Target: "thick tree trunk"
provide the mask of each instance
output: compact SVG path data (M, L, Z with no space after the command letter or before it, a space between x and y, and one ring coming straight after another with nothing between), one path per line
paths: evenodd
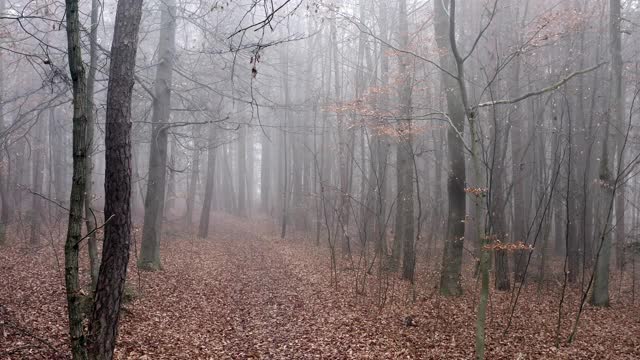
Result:
M623 120L624 105L622 75L621 36L621 0L609 0L609 26L611 66L611 87L609 96L609 114L614 127L618 127L620 132L624 129ZM609 306L609 280L611 248L610 222L605 222L604 227L596 255L596 266L591 303L596 306ZM612 183L612 176L610 170L608 151L609 130L610 126L607 121L603 146L603 153L601 161L600 180L606 200L603 204L608 204L615 201L616 219L616 241L622 241L618 233L618 227L622 228L620 236L624 237L624 198L620 199L614 192L621 190ZM623 165L622 143L626 134L622 133L623 139L616 135L616 144L618 151L618 177ZM611 218L613 207L605 205L605 211L610 212L604 214L607 220ZM613 195L617 197L614 201Z
M412 122L412 79L410 73L409 60L407 56L399 58L399 72L402 77L399 92L400 109L399 134L397 152L397 170L398 180L397 184L398 192L396 216L397 229L395 241L402 242L403 246L403 265L402 278L413 281L414 277L415 264L414 189L414 183L415 175L414 170ZM409 36L406 0L399 0L399 43L402 48L409 48Z
M175 45L176 11L175 0L164 0L161 5L161 25L159 45L159 63L157 68L153 102L152 127L152 136L150 144L150 152L147 191L145 198L145 210L141 249L138 267L142 269L157 270L161 269L160 250L160 242L162 231L165 197L168 137L170 113L172 74L174 61Z
M461 136L464 132L465 110L461 100L461 91L455 79L443 72L442 81L447 100L448 115L452 122L447 132L449 160L448 188L449 200L447 235L445 242L440 283L440 293L447 296L459 296L462 292L460 281L462 262L464 235L464 223L466 207L466 196L465 189L466 175L463 140ZM454 60L451 51L451 45L449 39L449 20L445 6L449 1L434 1L434 9L435 19L434 23L436 42L440 50L440 65L451 73L456 73Z
M127 270L131 236L131 105L136 55L138 42L138 33L142 11L142 0L118 1L111 52L105 132L105 203L104 214L105 218L103 254L95 294L89 330L89 354L91 359L110 360L113 356L118 331L118 323Z

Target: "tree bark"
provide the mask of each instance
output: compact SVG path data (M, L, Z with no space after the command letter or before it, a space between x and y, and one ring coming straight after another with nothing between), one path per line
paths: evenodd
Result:
M455 79L443 72L441 76L447 100L448 117L452 120L447 132L449 160L448 187L448 198L449 206L447 220L447 236L445 242L440 283L440 293L446 296L457 296L462 294L462 289L460 284L464 235L464 225L466 206L466 196L465 189L466 175L463 140L460 135L464 133L465 110L461 99L461 92ZM434 22L436 43L440 49L440 63L443 68L450 72L456 73L449 37L449 20L445 6L449 1L434 1Z
M89 330L89 355L90 359L111 360L113 356L118 329L118 323L128 264L131 233L131 105L136 55L138 42L138 33L142 11L142 0L118 1L115 21L110 63L105 132L105 204L104 213L105 219L103 254L95 294Z
M268 214L271 212L271 174L269 170L271 167L271 141L272 140L263 135L261 143L261 159L260 186L261 208L263 213Z
M46 127L46 123L38 123L32 129L35 133L33 136L33 141L35 145L32 150L33 161L32 162L32 174L31 190L37 194L41 194L43 190L43 182L45 155L45 148L46 140L45 135ZM31 245L36 246L41 243L41 224L44 219L44 206L43 201L40 196L33 194L32 196L30 241Z
M89 52L90 60L89 69L87 79L87 108L86 115L87 119L86 138L86 146L87 150L86 154L85 185L85 221L88 234L88 252L90 263L91 289L95 288L99 271L100 261L98 250L96 235L94 231L96 227L96 217L93 208L93 173L94 165L93 160L95 123L94 106L94 96L95 80L97 68L98 47L97 42L100 8L100 0L92 0L91 17L90 42L90 48Z
M247 209L246 205L247 195L246 191L247 187L246 162L247 130L247 127L244 123L240 125L237 147L237 155L238 159L237 163L238 189L238 200L237 215L241 217L247 217Z
M400 110L399 133L397 155L397 181L398 194L396 216L397 231L395 240L403 243L403 265L402 278L414 282L415 259L414 194L414 164L412 123L411 119L412 113L412 80L409 60L406 56L399 59L399 72L402 78L399 92ZM399 43L402 48L409 48L409 37L407 7L406 0L399 0Z
M209 134L207 152L207 171L203 204L200 219L198 237L204 238L208 237L212 202L214 187L214 180L216 161L215 151L216 151L214 140L215 141L214 124L209 124Z
M65 244L65 280L69 325L69 332L71 340L71 352L74 360L87 359L86 339L83 326L83 317L81 309L81 299L79 277L79 249L82 238L82 227L87 178L86 179L88 146L87 137L87 108L90 103L88 99L84 67L81 52L79 9L78 0L69 0L65 1L66 8L68 55L69 68L73 86L73 177L70 197L68 226Z
M196 196L197 192L199 175L200 171L200 156L201 154L200 145L196 139L194 141L194 149L192 152L191 175L189 182L188 192L187 196L186 213L185 221L187 226L190 227L193 222L193 213L195 206ZM198 127L194 125L192 132L192 137L195 139L197 138Z
M8 187L10 178L8 172L8 166L4 166L0 171L0 199L1 203L0 214L0 246L6 244L6 231L10 218L10 204L8 191ZM0 48L0 132L4 133L5 129L4 109L5 97L5 92L4 55L4 51ZM7 162L10 160L5 157L5 143L4 141L2 147L0 147L0 162ZM6 0L0 0L0 13L3 13L6 5Z
M621 0L609 0L609 25L611 68L610 67L611 86L609 96L609 111L611 122L616 125L621 133L624 127L623 120L623 100L621 38ZM611 247L610 222L605 222L600 241L599 248L596 254L596 266L591 303L596 306L609 306L609 282ZM603 153L601 161L600 177L602 190L605 195L605 205L615 200L610 197L615 197L614 190L619 191L612 182L609 161L608 150L609 130L610 126L608 121L605 127L605 137L603 143ZM616 241L620 241L617 228L622 225L622 235L624 235L624 220L618 218L619 209L624 217L624 204L619 204L625 200L616 197ZM622 143L624 139L624 132L622 140L616 135L616 144L618 148L618 172L620 172L623 165L622 150ZM609 220L614 207L604 208L610 214L604 214Z
M150 144L150 151L147 190L145 198L145 211L142 238L142 243L138 265L139 269L154 270L161 270L160 248L166 192L168 132L169 131L172 75L174 61L175 45L176 11L175 0L164 0L161 5L161 25L159 45L159 63L156 70L156 77L153 102L152 127L152 136Z

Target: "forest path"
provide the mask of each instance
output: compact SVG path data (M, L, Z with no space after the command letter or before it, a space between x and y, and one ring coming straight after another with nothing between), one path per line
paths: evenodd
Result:
M135 358L146 354L150 359L199 358L221 359L392 358L408 353L408 349L398 348L397 333L388 332L392 337L385 337L387 320L383 318L376 324L368 314L370 309L360 308L349 299L336 296L329 284L327 259L310 253L317 250L306 243L296 244L296 240L282 240L274 235L270 225L251 223L246 220L223 216L215 218L210 237L204 240L198 239L167 241L163 244L163 271L155 273L142 273L130 272L130 284L135 287L140 281L142 295L129 306L122 325L120 358Z
M437 296L428 272L420 268L416 302L411 302L407 284L390 275L391 286L387 294L388 301L383 310L376 307L378 276L370 275L366 296L356 296L354 289L354 272L349 262L341 260L339 267L339 289L330 286L329 258L325 248L314 246L310 241L294 237L281 240L272 224L217 214L214 218L209 239L199 239L182 230L167 226L161 249L163 270L156 272L137 272L135 265L138 246L133 247L127 283L128 293L133 294L122 311L116 359L154 360L161 359L468 359L473 357L476 294L471 280L464 297L449 299ZM578 338L574 344L554 348L558 298L553 291L539 295L531 286L524 295L510 333L506 337L501 335L509 310L509 293L493 292L487 333L488 359L566 359L589 358L640 359L640 319L637 307L616 303L612 309L587 309L584 314ZM18 242L0 251L0 359L68 359L69 355L63 270L59 256L62 242L33 250ZM568 296L562 326L563 338L570 331L579 295L573 290ZM86 257L83 261L83 282L88 282ZM403 321L408 314L414 318L414 326L407 326ZM141 233L136 230L134 238L139 242Z

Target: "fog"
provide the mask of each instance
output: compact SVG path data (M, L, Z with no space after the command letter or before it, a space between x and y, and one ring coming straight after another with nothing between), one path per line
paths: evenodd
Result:
M301 0L0 0L0 270L0 329L0 358L149 359L172 358L479 358L630 358L640 355L637 345L636 261L640 254L639 112L640 2L633 0L345 0L323 1ZM186 338L174 339L156 322L144 322L163 313ZM343 329L323 317L345 319L348 326L370 328L364 336ZM226 298L193 300L181 294L215 293ZM42 303L58 304L58 312L39 314ZM25 302L16 285L39 301ZM58 325L49 331L37 317ZM53 283L57 293L41 295ZM200 325L204 313L212 324Z

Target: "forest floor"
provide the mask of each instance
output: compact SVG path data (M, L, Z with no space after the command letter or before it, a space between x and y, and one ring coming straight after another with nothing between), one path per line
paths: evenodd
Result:
M301 238L280 240L269 225L217 215L210 239L202 240L176 232L165 236L162 250L163 270L158 272L138 272L134 266L136 249L132 249L127 291L130 296L122 314L116 359L472 359L473 355L477 284L473 277L465 277L465 295L455 299L439 297L436 287L437 273L419 265L416 285L413 289L393 275L379 278L374 268L362 291L355 292L356 278L362 280L362 273L344 259L339 260L337 290L331 283L328 252ZM511 293L492 293L487 323L487 359L640 359L640 307L632 305L626 290L621 290L609 309L595 309L587 305L581 319L577 339L567 345L579 300L579 289L568 288L560 326L559 346L555 347L557 330L560 285L552 285L539 291L533 284L522 290L509 331L503 334L509 317ZM51 243L35 251L17 243L0 249L0 359L68 359L68 346L61 243Z

